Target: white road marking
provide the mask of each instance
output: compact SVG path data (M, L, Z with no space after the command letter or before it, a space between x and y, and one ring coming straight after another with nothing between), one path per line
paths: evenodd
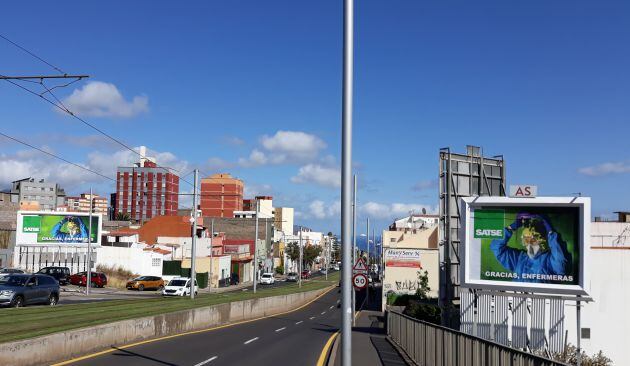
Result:
M327 312L325 311L320 314L323 315Z
M253 338L243 343L246 345L250 343L259 339L259 337L254 337L256 338Z
M315 319L314 315L313 317L308 318L311 320Z
M335 306L330 306L329 309L333 309L334 307Z
M297 325L298 325L302 323L304 321L299 321L294 324Z
M276 329L275 332L279 332L287 328L285 327L281 327L283 328Z
M209 359L199 363L193 366L201 366L206 364L218 358L218 356L214 356L210 358Z

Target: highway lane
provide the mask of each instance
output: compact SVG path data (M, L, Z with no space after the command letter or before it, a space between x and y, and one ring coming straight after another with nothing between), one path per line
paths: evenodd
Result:
M121 366L134 365L188 365L192 366L215 365L274 365L278 364L293 365L315 365L318 358L328 338L337 331L340 323L340 310L337 306L340 296L338 287L333 289L307 306L296 311L255 321L213 330L207 332L185 335L122 349L116 349L110 353L72 363L72 365L94 365L98 366L113 365Z

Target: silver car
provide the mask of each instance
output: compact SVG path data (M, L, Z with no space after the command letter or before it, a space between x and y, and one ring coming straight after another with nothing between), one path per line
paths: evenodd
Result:
M0 274L0 306L22 307L26 305L35 304L47 304L53 306L57 304L59 299L59 284L56 279L48 275L36 274Z

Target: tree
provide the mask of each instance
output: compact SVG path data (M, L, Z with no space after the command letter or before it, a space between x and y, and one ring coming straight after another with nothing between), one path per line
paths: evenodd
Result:
M423 274L422 271L418 271L418 278L419 282L418 287L416 291L416 295L420 297L422 299L429 299L428 295L431 290L429 286L428 285L428 271L425 270Z
M129 214L125 212L118 212L115 217L116 220L119 221L130 221L130 219L131 219Z
M293 243L288 243L286 247L285 248L285 253L287 256L291 261L295 261L299 260L299 247L297 243L295 242L291 242Z
M322 246L308 245L303 248L303 260L305 265L312 266L312 265L316 258L320 255L322 251Z

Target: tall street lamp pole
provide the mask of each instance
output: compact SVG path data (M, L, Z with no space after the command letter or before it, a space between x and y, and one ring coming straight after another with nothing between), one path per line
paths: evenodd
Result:
M342 119L342 153L341 196L342 216L341 225L343 249L342 280L342 309L341 342L342 353L341 362L342 366L352 366L352 320L354 316L351 299L352 281L351 245L352 241L351 235L352 219L351 207L352 195L352 131L353 65L353 36L354 0L344 0L344 15L343 72Z
M193 207L191 220L192 222L192 239L191 243L192 247L191 252L191 263L190 294L190 298L194 300L195 296L196 269L196 244L197 222L197 189L198 171L196 168L194 171L193 198Z

